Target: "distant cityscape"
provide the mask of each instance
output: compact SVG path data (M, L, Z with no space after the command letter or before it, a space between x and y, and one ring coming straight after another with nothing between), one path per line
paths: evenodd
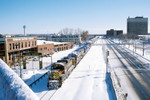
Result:
M118 37L123 35L127 35L128 37L132 36L132 38L136 36L139 36L143 38L144 39L149 40L148 25L148 18L141 17L137 16L138 17L132 18L128 17L127 20L127 33L123 33L123 30L119 30L111 29L106 31L106 35L109 37Z
M19 54L21 54L21 58L23 59L23 58L22 54L25 52L35 52L42 53L42 55L45 55L54 52L56 52L69 49L73 47L74 44L79 44L83 41L81 40L89 40L95 37L96 36L105 36L111 38L112 38L116 37L121 38L121 36L125 35L128 37L135 38L135 36L141 36L139 37L146 40L150 40L150 37L148 33L148 18L141 17L137 17L133 18L128 17L127 20L127 33L124 33L123 30L121 30L111 29L106 31L106 35L102 34L88 34L88 31L83 31L83 35L81 31L80 30L79 34L74 35L74 34L70 32L69 35L67 32L69 32L69 29L64 29L63 31L65 32L62 34L25 34L26 25L23 26L24 32L24 34L22 35L1 35L0 42L1 40L0 47L0 58L10 65L10 66L14 66L19 60ZM41 40L42 42L40 43L39 41ZM54 41L55 42L50 42L50 41ZM67 34L65 34L66 31Z

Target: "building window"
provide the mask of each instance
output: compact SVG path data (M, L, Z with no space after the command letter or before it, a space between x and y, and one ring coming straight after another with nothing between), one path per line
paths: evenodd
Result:
M14 53L12 53L12 60L14 63Z
M35 42L35 47L36 45L36 40Z
M9 47L11 51L11 44L9 44Z
M18 43L18 46L20 50L20 43Z
M29 48L30 46L30 40L29 42Z
M47 50L47 47L45 47L44 50Z
M17 50L17 43L15 45Z
M22 41L21 46L23 49L23 43Z
M42 48L40 48L39 51L42 51Z
M13 50L14 48L14 42L13 44Z
M16 51L14 57L15 55L15 60L17 57L17 53Z
M27 47L27 42L25 42L25 47Z
M9 52L9 61L11 58L11 54Z
M32 42L32 47L33 45L33 40Z

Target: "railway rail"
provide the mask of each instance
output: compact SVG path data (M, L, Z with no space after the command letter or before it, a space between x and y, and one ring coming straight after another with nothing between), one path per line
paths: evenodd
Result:
M57 91L58 89L50 91L46 91L40 99L41 100L46 100L44 99L49 100L54 96L54 95Z
M40 77L30 84L29 83L29 87L31 87L38 82L44 77L47 76L48 72L45 73Z
M149 100L150 96L149 93L150 95L150 80L149 82L150 74L150 70L148 69L149 67L129 52L117 45L116 45L110 41L109 42L110 44L114 44L112 45L111 45L113 49L112 50L117 57L121 63L124 70L122 70L127 77L130 81L134 88L134 89L138 95L140 99ZM130 66L127 66L122 59L119 58L119 56L123 57L124 59ZM138 77L134 75L133 71L137 73L138 75ZM130 70L133 69L135 70Z

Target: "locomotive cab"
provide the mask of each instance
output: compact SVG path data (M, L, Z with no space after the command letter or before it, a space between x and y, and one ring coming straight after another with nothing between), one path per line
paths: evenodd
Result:
M62 76L65 72L65 70L64 72L65 68L63 64L64 63L59 63L61 62L57 63L54 63L51 67L51 73L48 78L47 88L48 87L50 89L59 88L62 84L63 79L62 81Z

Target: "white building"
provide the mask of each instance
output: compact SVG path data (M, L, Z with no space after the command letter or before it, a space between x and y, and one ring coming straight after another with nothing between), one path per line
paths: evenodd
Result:
M75 44L80 44L81 42L81 37L78 35L65 35L61 36L54 36L48 37L48 41L52 41L61 42L73 42Z
M150 35L139 35L139 38L145 41L150 41Z

